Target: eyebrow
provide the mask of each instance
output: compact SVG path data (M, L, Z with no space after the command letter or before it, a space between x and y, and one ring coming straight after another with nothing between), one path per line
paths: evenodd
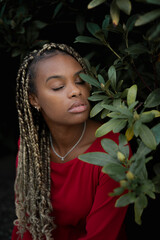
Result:
M47 82L51 79L64 78L62 75L54 75L49 77L46 79L46 83ZM74 74L73 76L79 75L79 74L84 72L83 68L82 70L79 71Z

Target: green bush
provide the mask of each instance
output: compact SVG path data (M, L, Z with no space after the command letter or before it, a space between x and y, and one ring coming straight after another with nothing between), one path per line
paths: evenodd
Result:
M155 4L154 8L149 12L147 12L142 15L137 13L129 0L113 0L110 6L110 12L105 15L101 25L96 22L87 22L86 26L88 30L87 36L83 35L77 37L76 42L91 44L100 45L106 55L108 54L108 50L115 57L106 65L100 62L97 66L90 67L90 76L81 73L81 78L92 85L94 89L89 100L96 103L92 109L90 115L92 117L99 115L103 120L103 124L96 132L96 136L100 137L111 131L115 133L120 132L119 141L119 145L108 139L103 139L101 143L103 148L108 153L89 153L79 156L81 160L98 165L103 166L102 171L120 183L120 187L115 189L111 196L120 195L116 203L116 207L122 207L132 203L134 204L135 216L135 221L141 225L141 217L143 210L147 207L148 201L147 197L155 199L156 193L160 193L160 162L154 168L156 177L150 179L147 169L147 163L152 160L155 152L160 141L160 125L159 121L160 113L160 96L159 55L160 25L159 21L160 15L159 1L146 0L144 4ZM106 2L101 0L94 0L89 3L88 8L90 9ZM129 159L129 147L127 144L127 139L133 147L133 156ZM120 13L121 11L128 15L124 22L120 20ZM117 39L118 43L114 43L113 39ZM132 10L136 13L130 15ZM135 35L138 37L131 37Z

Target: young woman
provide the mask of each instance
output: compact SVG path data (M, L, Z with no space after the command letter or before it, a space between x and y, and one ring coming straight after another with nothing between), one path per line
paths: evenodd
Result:
M15 184L16 213L17 217L12 235L12 240L20 239L27 240L39 240L43 239L52 240L114 240L119 239L124 240L125 236L122 232L122 226L127 208L115 208L115 204L116 198L108 196L118 184L107 175L101 172L101 167L86 163L78 159L78 155L87 152L104 151L101 145L101 139L105 137L118 142L118 134L113 134L112 132L101 138L95 139L95 130L100 126L100 123L93 121L89 119L90 106L88 99L90 92L90 86L78 77L81 72L88 73L82 58L72 48L62 44L45 44L41 50L32 52L29 56L25 58L19 70L17 78L17 105L20 131L19 150L17 161L17 172Z

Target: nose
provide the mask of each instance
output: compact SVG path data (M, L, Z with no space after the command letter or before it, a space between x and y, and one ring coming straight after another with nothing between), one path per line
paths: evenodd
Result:
M68 91L69 93L69 98L76 97L81 95L81 89L79 88L80 87L75 84L71 84Z

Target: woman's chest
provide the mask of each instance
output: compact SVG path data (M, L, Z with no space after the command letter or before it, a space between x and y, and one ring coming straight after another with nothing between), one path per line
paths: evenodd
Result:
M96 191L96 188L98 184L99 173L98 168L91 165L85 164L80 165L73 168L69 168L62 171L52 171L51 176L52 184L51 195L51 199L54 211L54 214L57 224L63 226L70 225L75 226L81 222L84 222L86 218L92 207L93 202Z

